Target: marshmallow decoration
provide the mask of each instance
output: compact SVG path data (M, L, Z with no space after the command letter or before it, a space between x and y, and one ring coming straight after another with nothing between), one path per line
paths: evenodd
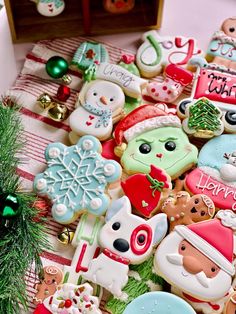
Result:
M106 219L106 223L101 229L99 242L103 250L101 254L90 262L88 271L83 274L83 277L87 280L100 285L108 290L113 294L118 297L122 296L122 288L127 284L128 278L129 263L135 264L139 264L146 260L151 255L153 246L158 244L163 238L167 231L167 219L165 214L159 214L148 220L148 221L131 213L131 207L129 199L125 196L113 202L107 212Z

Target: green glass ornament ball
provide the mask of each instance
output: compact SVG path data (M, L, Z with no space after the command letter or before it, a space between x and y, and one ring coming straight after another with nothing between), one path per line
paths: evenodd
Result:
M5 219L10 219L15 217L19 215L21 211L20 203L18 197L13 193L5 193L0 195L0 217L4 218Z
M53 56L47 61L46 66L46 70L49 76L56 79L61 78L67 73L68 69L69 66L67 61L63 58L59 56Z

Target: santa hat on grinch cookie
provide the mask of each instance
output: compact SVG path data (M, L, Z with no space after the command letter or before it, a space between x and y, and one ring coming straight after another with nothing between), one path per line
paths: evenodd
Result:
M197 249L207 257L215 263L224 271L233 276L235 272L235 269L233 265L234 236L234 232L236 229L236 214L229 210L221 210L216 214L216 218L211 220L197 223L186 226L180 225L175 227L175 231L179 234Z
M161 109L157 106L153 105L142 105L134 110L118 123L116 127L113 135L117 145L121 146L123 142L128 142L137 136L141 134L150 130L168 126L176 127L181 128L181 123L179 118L175 115L169 114Z

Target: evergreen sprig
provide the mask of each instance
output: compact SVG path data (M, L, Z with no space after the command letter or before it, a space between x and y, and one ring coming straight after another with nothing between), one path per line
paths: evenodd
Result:
M20 204L20 215L13 217L7 226L5 219L0 217L0 314L20 314L20 306L27 310L29 301L27 295L25 278L26 272L32 267L37 274L42 268L41 262L39 254L43 251L50 249L45 231L45 224L43 220L39 218L39 211L35 205L37 200L34 194L22 190L20 177L17 173L17 168L22 160L25 140L23 134L23 129L18 106L7 99L0 102L0 193L12 193L16 194Z

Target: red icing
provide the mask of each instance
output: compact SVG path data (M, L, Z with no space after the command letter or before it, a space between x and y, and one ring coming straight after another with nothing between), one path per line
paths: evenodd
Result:
M220 305L216 304L212 304L212 303L200 300L193 297L183 292L183 296L188 300L191 302L198 303L205 303L209 305L213 310L218 310L220 309Z
M80 255L77 263L76 270L75 269L76 273L77 273L81 271L85 272L89 269L87 267L83 267L82 265L82 261L84 257L87 247L87 245L85 242L82 247Z
M188 228L193 232L203 239L212 246L218 251L231 263L232 263L233 259L233 240L234 242L232 229L224 226L219 219L213 219L211 220L205 221L194 224L189 225ZM222 245L222 243L226 244L228 245Z
M183 38L179 37L176 37L175 40L175 44L177 48L181 48L186 46L187 44L188 46L188 51L186 53L186 57L181 61L176 64L182 65L187 64L190 58L193 56L194 52L194 39L188 39L187 41L183 43Z
M234 187L228 186L218 181L202 171L201 169L197 168L187 175L185 183L186 187L191 193L196 194L204 194L210 197L214 202L216 207L222 209L229 209L236 210L236 188Z
M173 64L169 64L165 69L165 72L166 76L171 78L182 85L185 86L191 83L193 79L193 73L177 65Z
M103 254L110 258L111 259L117 262L127 265L129 265L130 261L129 259L122 257L116 254L108 249L104 249L103 252Z
M102 155L101 153L102 157L103 157L107 159L112 159L118 161L116 162L120 162L120 158L115 155L114 150L116 146L115 140L113 139L109 139L111 140L104 141L102 144Z
M232 104L236 104L236 99L235 95L236 89L236 76L214 70L206 69L201 69L198 81L196 87L194 98L197 99L201 97L206 97L211 100L226 103Z
M34 314L51 314L51 311L47 310L46 307L42 304L38 304L36 308L33 313Z
M156 190L153 197L153 189L150 188L152 185L148 179L146 174L136 174L129 177L124 181L120 183L126 195L130 200L131 203L135 208L141 214L146 217L150 217L152 213L157 207L161 197L161 191ZM151 169L150 174L153 179L157 179L159 181L164 182L164 188L170 188L169 178L168 177L163 170L152 165L151 164Z
M137 227L134 230L131 235L130 242L132 252L137 255L141 255L143 254L148 250L151 245L152 241L152 230L150 226L146 224L142 224ZM138 236L144 236L145 241L144 241L142 245L139 241Z

